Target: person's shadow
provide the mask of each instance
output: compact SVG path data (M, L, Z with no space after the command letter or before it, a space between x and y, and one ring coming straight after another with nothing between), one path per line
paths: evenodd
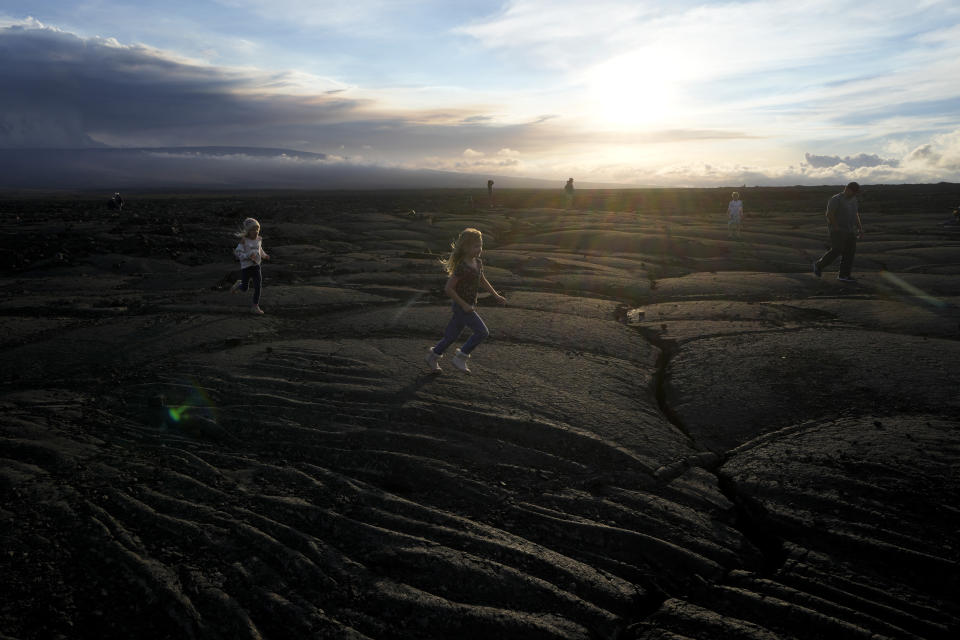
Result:
M397 392L396 395L402 404L411 399L421 390L443 375L443 372L420 371L415 379Z

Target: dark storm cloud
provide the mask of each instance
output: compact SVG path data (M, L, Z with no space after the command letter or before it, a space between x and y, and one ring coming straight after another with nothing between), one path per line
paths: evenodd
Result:
M168 144L202 144L223 142L215 138L227 131L236 142L238 131L267 124L276 127L322 122L356 108L359 103L334 97L322 98L264 94L268 88L290 84L283 74L259 76L173 60L143 46L121 46L111 41L80 38L54 29L0 28L0 146L90 146L90 136L117 139L131 138L135 145L140 138ZM256 144L257 140L239 140Z
M493 150L529 142L531 149L552 147L559 140L555 132L548 132L543 125L552 115L517 125L497 126L485 115L474 111L428 110L393 114L370 101L351 100L334 90L319 89L315 95L291 95L283 92L294 80L289 74L267 74L188 63L141 45L123 46L112 40L86 39L56 29L9 27L0 31L0 148L70 148L102 146L142 147L220 145L284 147L334 153L347 156L367 155L386 162L407 162L426 155L460 155L465 147L478 146Z

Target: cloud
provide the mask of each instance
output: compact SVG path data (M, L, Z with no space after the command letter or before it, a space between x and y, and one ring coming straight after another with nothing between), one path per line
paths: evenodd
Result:
M916 87L908 82L895 87L884 74L797 88L797 92L754 100L754 89L730 83L742 109L731 108L727 93L717 93L717 110L724 118L626 130L600 126L568 108L566 87L549 92L549 99L514 114L510 100L473 105L471 92L452 94L433 87L405 87L375 91L327 81L305 73L210 65L150 47L106 38L84 38L28 19L0 29L0 148L235 146L277 147L338 154L329 161L533 177L575 176L579 180L671 185L725 184L839 184L852 178L865 182L960 181L960 132L951 100L916 102L912 114L863 110L898 136L873 135L821 106L830 101L858 110L883 99L893 106ZM656 23L680 28L679 15L692 22L699 15L694 2L679 2L676 10L602 2L615 15L632 16L632 36ZM620 34L600 34L600 20L580 22L579 5L562 3L557 10L567 17L547 19L548 27L575 49L584 45L577 38L596 36L602 46L612 46ZM529 25L539 5L526 0L509 4L502 15ZM836 146L818 149L802 135L822 137L829 131ZM754 125L751 119L761 111L777 121L775 126ZM924 74L919 84L932 94L945 91ZM244 161L215 158L210 163L239 170ZM527 45L553 47L542 34L530 34ZM265 175L277 176L290 167L278 160ZM933 65L943 78L956 77L943 71L956 61ZM640 74L624 79L648 92ZM849 130L873 145L853 146ZM939 36L927 45L944 48L950 40ZM924 130L942 133L916 134L918 121L929 125ZM500 36L492 32L483 35L492 44ZM692 60L702 54L694 42ZM754 27L745 24L737 39ZM839 132L827 127L841 123ZM496 46L513 47L507 40ZM704 83L715 91L718 83Z
M0 15L0 29L12 28L29 29L44 29L59 30L54 27L48 27L31 15L23 19L11 19Z
M708 4L689 0L639 3L633 0L597 0L586 4L577 0L511 0L496 14L463 26L458 30L490 48L523 53L525 58L546 68L574 69L599 63L615 55L635 52L655 65L664 65L706 78L747 69L752 73L788 65L795 69L799 60L862 52L896 30L904 17L917 15L917 7L888 2L877 3L869 14L857 10L858 4L842 0L782 0ZM852 12L858 16L858 28L851 32L846 23ZM660 52L656 57L641 55L650 52ZM697 64L685 65L686 60L697 60ZM936 7L929 7L929 14L937 13Z
M509 0L501 11L463 26L458 30L496 54L550 78L555 87L596 97L596 103L583 114L589 118L606 109L643 127L655 102L663 102L655 113L668 127L741 128L782 131L785 125L801 131L818 119L842 129L854 124L876 137L898 131L941 130L957 125L960 85L954 80L960 72L960 33L954 1L932 0L912 4L887 0L872 4L869 13L853 0L782 0L733 2L602 0L585 4L576 0Z
M867 183L924 183L944 181L960 182L960 128L949 133L936 135L928 142L918 145L899 158L882 158L873 154L861 154L846 157L805 154L806 163L801 165L808 178L817 176L855 179Z
M464 173L523 176L524 169L528 169L520 158L520 153L504 148L492 156L469 149L460 158L453 158L435 155L426 157L415 163L406 163L402 165L411 168L424 167L441 171L452 171Z
M677 162L654 168L619 165L597 167L587 172L587 179L596 180L601 176L608 176L608 181L667 186L733 186L742 184L763 186L796 185L843 184L854 179L864 184L891 184L949 182L960 182L960 128L949 133L933 136L931 141L918 146L908 152L901 158L882 158L874 154L863 153L844 157L804 153L804 162L784 167L769 167L701 162Z
M355 157L362 153L371 160L396 165L424 155L459 156L465 150L515 148L529 140L532 147L551 145L556 138L545 119L508 125L495 124L486 113L466 109L393 109L373 97L357 98L358 91L322 85L312 92L304 90L310 80L305 74L214 66L189 60L142 45L125 45L112 39L84 38L32 22L0 29L0 143L0 148L162 147L215 145L281 147L320 152L343 148L342 156Z
M924 144L910 152L906 158L907 162L913 164L917 163L932 164L936 164L941 160L942 156L934 151L931 144Z
M740 186L841 185L852 180L865 184L887 184L960 182L960 128L948 133L931 136L927 142L911 147L902 147L897 156L862 153L845 156L804 153L800 162L780 165L730 162L728 156L718 161L701 151L696 159L683 156L634 162L589 161L560 156L554 160L524 156L523 168L532 175L573 175L578 181L670 187Z
M884 159L875 154L868 154L862 153L852 157L848 156L843 158L836 156L814 155L806 152L805 157L806 163L812 167L817 168L835 167L842 164L851 169L856 169L864 167L876 167L884 165L895 167L899 164L899 160Z
M341 158L321 157L310 154L285 154L277 150L271 152L261 149L180 148L163 150L107 149L55 150L34 149L24 150L0 149L0 188L29 189L101 189L106 192L163 188L200 189L246 189L269 188L299 189L480 187L482 182L472 174L446 173L346 162ZM497 181L501 186L536 187L536 181L519 178Z
M392 2L385 0L326 0L319 2L312 0L214 0L218 3L232 9L243 9L264 20L276 22L286 22L313 29L361 29L372 33L389 28L390 20L386 16L404 8L405 3ZM379 20L372 20L371 16L379 17Z
M0 112L0 148L30 148L89 147L102 146L86 133L80 115L66 108L58 108L55 104L31 109L13 110Z
M193 64L141 45L120 45L115 40L85 39L53 29L10 27L0 30L0 87L0 147L67 147L90 146L94 140L121 145L221 144L230 142L255 143L249 129L264 126L274 129L308 123L334 122L364 107L364 102L335 96L301 96L279 93L272 89L284 85L285 74L269 74Z
M935 136L931 142L919 145L908 153L904 159L903 164L911 169L919 171L925 171L938 176L941 180L960 181L960 128L952 132Z

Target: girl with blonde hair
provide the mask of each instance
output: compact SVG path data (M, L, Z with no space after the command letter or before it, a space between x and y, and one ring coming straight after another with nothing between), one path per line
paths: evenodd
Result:
M243 223L243 230L234 234L241 240L234 250L235 257L241 262L241 280L237 280L231 288L231 293L246 292L251 282L254 288L253 304L250 311L255 314L264 314L259 306L262 284L261 262L263 258L269 260L270 256L262 249L262 239L260 235L260 224L256 219L246 218Z
M440 372L439 360L443 355L445 350L458 338L465 326L469 326L473 333L468 339L456 352L451 363L458 369L466 373L470 373L467 362L471 352L489 335L489 331L476 310L479 287L484 287L500 304L506 304L506 299L497 292L485 277L480 256L482 249L482 232L473 228L467 228L462 231L456 241L451 244L451 252L448 258L440 262L449 276L443 291L452 299L452 317L445 330L442 339L433 347L429 349L426 360L432 372Z

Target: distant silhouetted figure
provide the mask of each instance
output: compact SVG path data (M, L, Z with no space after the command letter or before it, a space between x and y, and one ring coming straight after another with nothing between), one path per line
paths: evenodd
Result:
M960 225L960 205L956 206L953 211L954 221L956 224Z
M493 189L494 181L491 179L487 181L488 199L488 203L490 208L494 208L494 204Z
M574 191L574 178L569 178L566 183L564 187L564 191L566 195L567 201L567 207L568 209L572 208L573 203Z
M735 233L737 238L741 239L741 234L743 214L743 204L739 192L734 191L731 195L731 200L728 206L728 237L733 238Z
M826 214L830 238L830 249L813 264L814 275L821 277L822 269L828 266L840 255L841 259L838 280L845 282L854 282L851 274L857 240L863 233L857 198L860 188L858 182L849 182L841 193L836 194L829 199Z
M108 208L115 210L122 210L124 202L119 192L116 192L108 202Z

